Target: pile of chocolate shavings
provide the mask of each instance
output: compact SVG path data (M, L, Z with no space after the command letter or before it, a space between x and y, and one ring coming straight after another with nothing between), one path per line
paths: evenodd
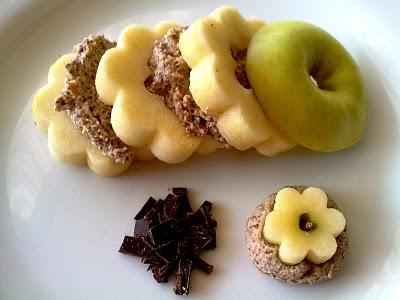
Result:
M175 293L179 295L188 295L190 288L190 278L192 270L196 268L207 274L212 273L213 267L198 256L203 249L216 249L216 230L217 222L211 217L212 203L206 201L194 213L188 200L186 188L172 188L172 194L168 194L165 200L156 200L150 197L135 218L134 236L125 236L119 252L130 254L141 257L143 263L149 264L149 270L153 271L153 276L158 283L167 282L172 273L176 273Z

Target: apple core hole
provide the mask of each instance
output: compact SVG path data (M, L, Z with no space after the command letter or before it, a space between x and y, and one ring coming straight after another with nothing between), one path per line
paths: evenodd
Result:
M310 79L316 88L323 90L329 91L333 91L336 89L328 83L328 80L331 76L331 72L322 67L322 63L320 62L312 66L308 73Z

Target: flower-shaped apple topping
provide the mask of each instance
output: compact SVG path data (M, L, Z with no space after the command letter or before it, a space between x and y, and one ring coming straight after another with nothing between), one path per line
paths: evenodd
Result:
M48 144L50 151L55 159L63 163L81 165L87 163L90 169L97 174L105 176L112 176L120 174L128 168L132 162L132 159L122 163L118 163L109 157L104 155L96 148L89 141L74 125L71 120L67 115L65 111L57 113L54 109L54 101L62 90L67 73L65 65L73 59L73 54L66 54L57 60L51 67L48 74L48 83L39 90L35 96L32 105L32 116L36 124L40 129L48 134Z
M275 198L274 210L266 216L263 231L264 239L268 242L279 245L279 258L285 263L291 265L297 264L306 259L311 262L317 264L323 263L330 259L335 253L337 249L337 243L335 238L345 229L345 218L341 212L333 208L327 208L327 196L323 190L311 186L300 193L294 188L288 187L279 191Z
M190 75L190 90L198 106L205 112L213 116L217 121L217 126L222 136L234 147L240 150L245 150L251 147L255 146L260 153L266 155L273 155L291 148L295 145L281 135L271 124L266 117L253 92L248 85L247 77L244 70L244 66L240 66L238 53L245 53L251 38L256 31L265 24L261 21L256 19L245 20L236 9L224 6L216 10L209 16L194 22L181 36L179 47L184 59L192 69Z
M107 51L100 61L96 77L96 87L101 100L105 103L113 106L111 117L112 126L118 137L126 144L137 147L146 147L159 159L168 163L178 163L184 161L194 152L203 153L208 153L216 150L220 145L209 137L198 137L188 134L178 118L165 104L163 97L152 93L146 89L145 82L151 73L148 63L153 51L155 41L161 38L170 28L177 27L177 24L170 22L161 22L153 30L141 25L136 24L128 26L122 31L116 47Z

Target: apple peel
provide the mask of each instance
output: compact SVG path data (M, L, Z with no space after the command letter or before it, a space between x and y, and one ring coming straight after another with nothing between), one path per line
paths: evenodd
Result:
M353 146L358 143L364 133L366 124L368 104L361 74L356 62L340 42L327 32L319 27L302 21L279 21L268 24L256 32L252 38L247 52L246 69L249 81L264 111L273 123L285 136L306 148L316 151L327 152L339 151Z

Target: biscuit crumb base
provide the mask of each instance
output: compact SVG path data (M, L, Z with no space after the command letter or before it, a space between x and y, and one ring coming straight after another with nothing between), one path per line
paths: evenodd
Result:
M116 46L116 43L108 40L103 36L95 35L91 35L74 47L75 58L71 62L66 65L67 73L67 77L62 91L60 95L55 101L55 111L65 111L75 125L90 141L102 154L107 156L119 163L124 163L132 158L132 153L129 146L122 142L116 135L111 124L111 114L112 106L107 105L100 101L95 86L95 79L98 66L101 58L107 50Z
M270 275L274 278L286 283L307 284L312 284L324 281L332 278L341 267L348 248L348 241L346 229L336 238L338 248L333 257L329 260L322 264L313 264L305 259L297 265L287 265L280 260L278 254L278 246L265 241L262 235L262 231L266 215L273 210L277 193L273 193L264 202L257 207L255 211L248 219L245 230L245 242L251 259L259 270L263 273ZM335 202L328 197L328 208L337 208ZM293 186L300 192L305 190L306 186Z

